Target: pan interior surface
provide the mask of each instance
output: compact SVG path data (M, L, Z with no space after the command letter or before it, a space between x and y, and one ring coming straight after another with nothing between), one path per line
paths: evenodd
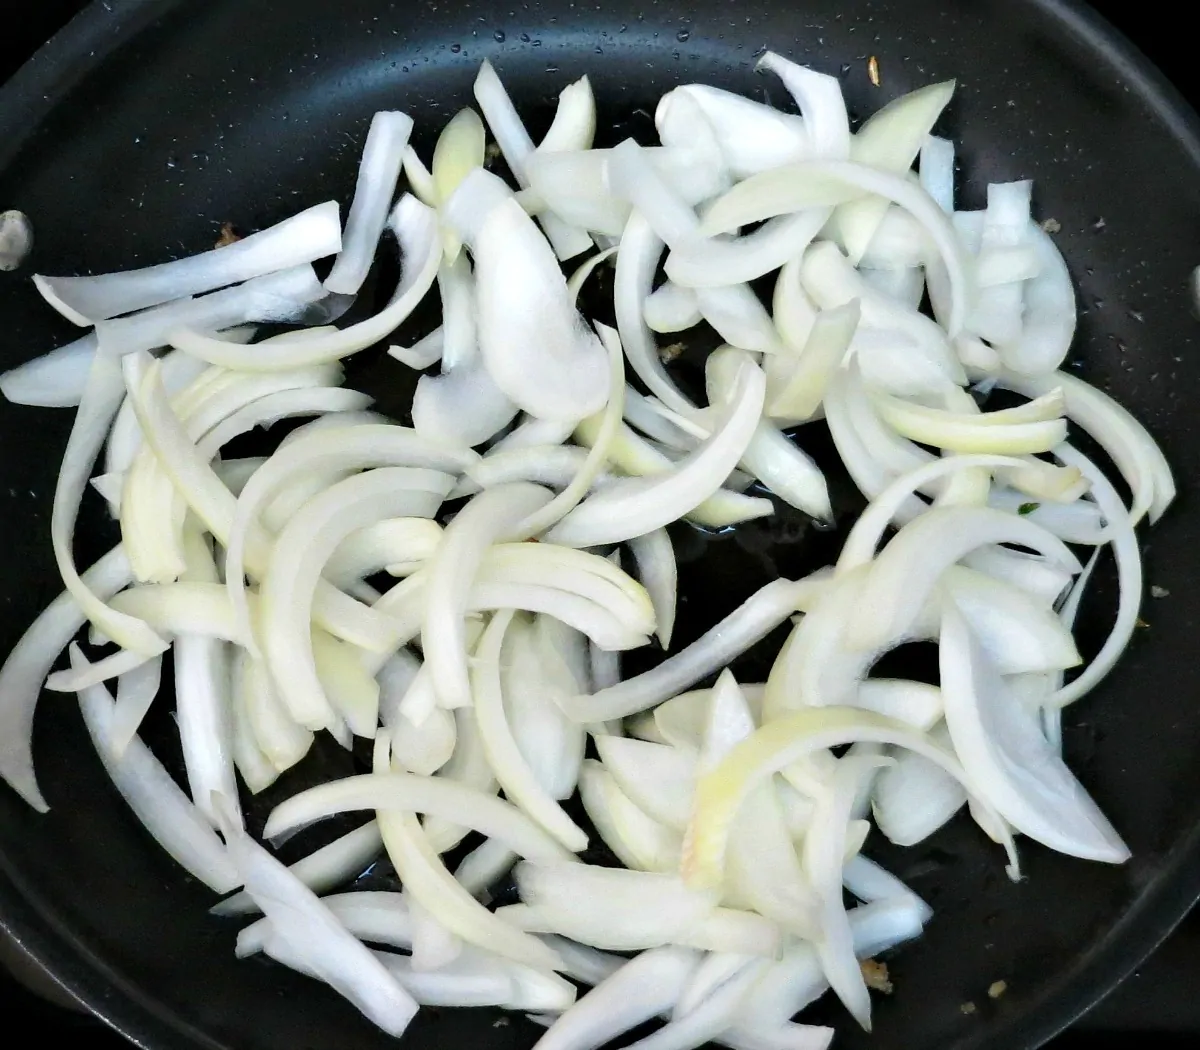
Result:
M841 78L852 114L862 118L896 95L937 80L957 78L958 92L942 128L960 144L960 206L982 207L987 183L1033 177L1038 216L1056 219L1083 313L1071 367L1116 396L1152 429L1185 487L1179 503L1148 537L1148 581L1170 593L1147 603L1144 629L1115 673L1066 717L1067 759L1128 841L1134 858L1122 868L1083 864L1024 843L1025 881L1008 882L1000 851L962 817L915 849L892 849L876 834L866 848L935 907L926 936L888 960L895 994L876 1003L875 1034L866 1037L832 1001L811 1011L813 1020L837 1025L839 1047L1025 1048L1050 1037L1137 964L1187 907L1200 874L1199 663L1193 658L1200 556L1186 481L1200 473L1200 441L1188 392L1200 388L1200 356L1186 289L1200 239L1200 143L1183 104L1114 33L1072 5L1034 0L768 3L596 4L348 0L214 0L164 3L126 23L97 6L0 96L0 205L25 210L37 228L30 269L64 275L140 266L208 248L223 221L250 231L329 197L347 201L371 113L402 108L416 119L418 149L427 157L439 127L470 98L480 60L494 62L536 137L548 124L559 90L586 72L597 94L602 146L630 136L650 142L654 101L678 82L707 82L783 104L783 89L752 69L766 46ZM108 786L71 699L45 697L34 736L39 778L52 809L44 818L0 788L0 920L100 1014L146 1047L375 1049L390 1043L332 994L267 962L233 958L235 924L207 916L212 899L161 855ZM48 540L50 499L71 413L5 405L0 414L0 533L4 586L0 649L6 652L59 587ZM831 540L771 521L679 552L691 616L678 629L682 644L779 571L789 576L832 557ZM541 1030L523 1017L482 1010L423 1010L406 1037L406 1047L528 1048ZM5 273L0 284L6 331L0 350L3 369L76 337L24 280ZM409 392L395 364L370 351L348 373L401 419ZM351 773L351 757L330 746L254 803L254 820L309 778ZM1098 647L1116 600L1111 570L1086 604L1080 630L1085 652ZM114 537L96 503L84 521L81 561L97 556ZM146 730L149 743L175 763L170 717L159 712ZM390 884L383 869L366 877L364 889ZM1007 993L991 1001L986 989L1002 979ZM874 56L882 84L867 77Z

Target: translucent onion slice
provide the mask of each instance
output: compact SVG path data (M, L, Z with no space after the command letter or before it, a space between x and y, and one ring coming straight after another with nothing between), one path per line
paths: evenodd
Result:
M777 580L764 586L732 613L691 644L650 670L588 696L575 697L563 705L567 714L581 722L596 722L625 717L653 707L729 664L737 656L758 642L795 612L807 608L825 585L824 576L816 575L799 581Z
M970 785L1018 830L1057 851L1107 863L1123 863L1131 854L1095 803L1044 738L1032 715L1017 704L952 603L943 609L940 662L948 726L956 751L970 767Z
M133 618L115 613L92 592L80 576L75 565L72 544L79 505L91 470L122 399L121 368L116 361L98 354L94 359L86 387L67 444L55 489L51 520L51 536L56 562L65 587L91 623L123 648L148 657L166 650L166 642L145 624Z
M303 332L285 335L269 343L246 347L233 347L227 342L190 331L186 322L174 326L167 341L178 349L214 364L245 371L272 371L337 360L376 344L390 335L412 312L433 284L442 257L436 213L409 194L395 204L387 224L399 241L402 260L401 278L388 304L373 317L343 329L310 336Z
M263 650L282 698L297 722L313 730L329 725L331 712L319 681L311 648L310 623L313 599L323 566L342 541L359 529L384 518L410 516L431 517L454 482L450 475L423 468L390 467L374 469L340 482L306 504L275 540L261 583L259 600Z
M870 117L855 135L851 148L851 159L857 163L898 175L907 173L953 93L956 82L949 81L926 86L893 100ZM887 210L886 203L868 199L850 203L839 209L834 226L853 261L859 260Z
M1143 591L1143 577L1141 556L1131 516L1127 514L1119 494L1097 466L1072 447L1064 444L1056 450L1056 455L1064 462L1080 469L1091 484L1097 501L1112 531L1112 544L1118 572L1119 598L1116 621L1102 647L1085 670L1069 683L1059 688L1048 701L1047 706L1060 708L1083 696L1108 674L1128 645L1137 627L1139 609ZM1076 587L1082 588L1085 581L1081 578Z
M79 692L80 708L97 753L114 785L147 830L171 857L193 876L216 892L225 893L239 885L239 874L213 829L137 735L131 737L120 758L116 757L112 735L114 704L104 685L95 685ZM75 669L87 663L77 645L71 645L71 663Z
M505 796L572 852L580 852L587 848L587 836L546 791L521 753L505 713L500 670L501 647L512 616L511 611L495 614L485 631L475 654L471 677L475 716L486 755Z
M662 947L639 954L599 983L558 1018L538 1042L539 1050L593 1050L645 1022L670 1010L696 968L698 957L697 952L677 947Z
M46 812L48 807L38 786L32 763L31 744L34 714L44 681L51 667L86 620L84 612L68 590L52 601L27 629L9 654L0 670L0 776L37 811ZM106 601L132 582L132 573L123 549L117 545L83 574L82 583L101 601Z
M947 216L920 187L901 176L883 172L856 163L812 161L778 168L752 177L737 185L708 209L701 225L701 232L709 236L730 231L745 225L808 208L833 205L872 193L905 208L928 232L949 275L952 303L946 327L952 337L963 328L971 289L971 274L961 242Z
M672 471L650 477L617 482L588 498L547 534L546 541L579 547L618 541L645 534L687 514L720 488L720 483L741 459L754 436L763 407L766 379L758 368L748 361L739 371L711 437L689 455Z
M44 407L75 407L80 403L96 348L96 338L92 332L77 340L59 347L0 374L0 392L10 403Z
M526 164L534 149L533 143L507 92L490 62L484 60L473 85L474 95L510 169L522 187L529 186ZM543 227L558 259L565 260L592 248L593 241L584 231L566 224L552 215L543 217Z
M537 616L531 625L518 617L507 635L501 670L505 709L518 749L542 788L559 802L570 797L578 780L586 744L586 731L563 714L558 703L562 697L574 695L589 684L589 641L551 616Z
M629 738L597 734L595 738L596 748L605 769L631 801L655 820L670 828L682 830L689 819L697 772L697 753Z
M309 888L236 825L226 822L222 828L233 860L249 894L262 909L277 936L304 965L350 1001L374 1023L396 1038L403 1034L419 1006L365 945L353 936Z
M868 991L854 951L853 936L843 901L843 869L847 831L860 782L881 765L889 764L889 760L873 756L847 756L837 762L827 792L817 800L812 824L804 839L803 854L804 869L820 902L820 934L816 941L817 953L829 983L850 1013L866 1031L871 1031L871 1005Z
M656 113L656 125L661 123L665 111L673 104L677 93L689 95L698 105L711 124L727 165L734 176L740 178L806 158L810 150L807 131L802 118L732 92L706 85L688 84L667 93L660 99Z
M723 488L700 504L686 517L697 524L717 529L772 514L774 509L770 500L746 495ZM613 465L624 473L634 477L645 477L671 470L675 461L627 427L621 426L609 451L609 458ZM598 422L594 417L580 423L575 432L576 439L589 447L598 438Z
M662 362L654 337L643 316L642 305L651 293L655 274L664 246L649 221L636 209L630 216L622 233L614 283L614 307L618 331L630 366L650 391L669 407L684 414L694 408L669 376Z
M850 158L851 138L848 115L838 79L796 64L771 51L766 51L755 64L758 70L766 69L778 76L795 101L804 119L810 154L814 160L844 161Z
M520 810L490 794L472 789L448 778L394 772L381 774L364 774L322 784L294 796L275 808L264 829L264 838L276 838L313 822L342 813L365 809L427 813L479 831L491 838L500 839L521 856L545 862L558 862L572 859L567 851Z
M685 839L682 871L690 886L711 887L720 883L729 836L739 809L755 787L800 758L822 748L863 740L894 744L927 756L966 785L971 783L958 760L924 736L899 723L867 712L835 707L805 709L766 724L736 748L716 769L698 779L693 816ZM1010 860L1010 875L1017 876L1016 853L1010 836L1003 841ZM987 802L979 800L986 812L996 815Z
M844 358L861 318L861 306L857 300L843 306L816 313L800 353L794 358L776 354L768 363L768 379L771 379L771 366L779 361L776 381L769 391L767 410L771 418L791 423L805 422L813 418L821 405L830 379Z
M974 415L949 412L906 402L889 394L877 393L872 395L873 402L882 419L904 436L921 443L960 453L1024 454L1046 452L1065 440L1067 422L1059 416L1064 406L1060 391L1052 393L1018 408Z
M903 528L886 546L873 565L861 595L862 614L851 626L848 641L864 650L877 649L904 635L916 622L943 571L973 549L995 543L1017 544L1037 551L1073 573L1079 571L1079 561L1061 541L1027 519L986 508L972 507L934 508Z
M641 809L621 790L614 777L598 762L589 759L583 763L579 784L580 798L585 811L601 838L623 864L630 869L666 873L678 871L682 838L679 832L656 821Z
M342 249L323 285L329 292L341 294L354 294L359 291L374 257L376 246L384 229L413 125L412 119L402 112L384 111L376 113L372 119L363 149L353 201L346 222Z
M429 596L426 603L423 634L428 661L439 698L446 707L467 706L470 697L463 632L463 610L477 568L487 547L513 530L525 516L548 501L550 495L540 487L528 485L512 485L489 490L470 502L446 529L442 544L429 569Z
M34 284L51 305L75 324L86 325L170 301L181 299L310 262L342 251L342 235L337 201L329 201L306 210L274 226L228 245L171 262L136 270L86 277L56 277L34 276Z
M1000 378L1000 385L1029 397L1039 397L1059 388L1066 397L1066 415L1090 435L1112 459L1134 495L1130 516L1135 526L1147 514L1152 524L1158 520L1175 497L1176 488L1171 469L1157 444L1142 425L1128 411L1099 389L1066 372L1055 372L1048 376L1033 377L1007 373Z
M388 855L403 883L405 890L445 927L464 941L524 964L542 969L556 969L559 961L554 950L531 936L514 928L482 906L448 871L415 814L398 809L378 811L377 817ZM431 781L441 778L416 778ZM519 818L519 811L511 810Z
M362 874L380 853L382 846L378 825L372 820L301 859L288 869L315 893L321 894ZM210 913L216 915L233 915L252 914L258 911L258 907L250 896L241 891L212 907Z
M669 649L675 620L678 583L678 573L673 544L668 531L663 527L629 540L629 546L637 568L639 577L649 596L654 608L656 628L655 633L664 651Z
M522 901L537 914L533 921L554 926L552 931L598 948L635 950L673 943L708 916L716 904L713 893L689 889L678 876L577 864L537 864L525 862L517 866L515 874Z
M520 407L539 418L578 420L601 409L607 392L607 368L602 345L576 312L556 259L533 222L514 201L502 201L489 214L474 245L478 298L480 347L489 372L501 390ZM526 381L533 373L541 378L536 390Z
M180 328L213 331L252 322L280 321L284 322L302 320L308 307L327 295L308 264L256 278L241 284L192 299L178 299L136 314L97 323L98 353L108 356L118 356L168 345L173 331ZM228 342L209 335L211 341L229 346Z
M961 783L939 766L915 752L901 751L894 756L894 764L880 772L873 784L871 805L874 818L881 832L896 845L911 846L923 841L950 820L967 803L967 792ZM954 747L942 722L931 734L931 740L948 749Z
M761 420L740 462L742 466L771 491L791 505L819 520L831 521L832 513L827 486L823 473L812 459L768 421ZM707 359L705 372L707 393L714 408L726 404L734 391L738 370L751 364L752 360L746 352L727 347L714 351Z

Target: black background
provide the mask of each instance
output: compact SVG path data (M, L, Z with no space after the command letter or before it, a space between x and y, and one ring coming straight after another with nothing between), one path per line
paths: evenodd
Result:
M1141 969L1073 1028L1051 1044L1054 1050L1101 1046L1125 1047L1151 1040L1157 1048L1191 1045L1200 1032L1200 910L1196 911ZM1179 9L1160 0L1095 0L1094 6L1131 38L1196 106L1200 107L1200 83L1195 76L1195 63L1187 35L1168 12ZM47 1004L16 983L0 967L0 1010L6 1032L14 1033L23 1027L28 1035L73 1037L89 1050L120 1050L130 1045L95 1021ZM21 4L19 19L10 10L0 33L0 82L6 80L35 50L86 5L85 0L38 0L31 4ZM151 0L108 0L109 4L155 2Z

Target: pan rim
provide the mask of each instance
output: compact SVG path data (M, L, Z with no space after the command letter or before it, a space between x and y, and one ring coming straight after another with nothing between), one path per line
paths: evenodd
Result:
M1008 1031L1011 1050L1032 1050L1062 1031L1090 1009L1145 961L1200 899L1200 827L1198 823L1170 849L1155 878L1125 915L1077 963L1044 988ZM0 935L6 935L61 988L132 1043L147 1050L181 1047L226 1050L225 1045L209 1036L161 1002L146 995L80 945L75 938L17 886L0 849ZM0 86L0 169L8 163L66 94L115 52L174 9L183 0L158 0L154 5L94 1L46 43L8 82ZM1179 91L1134 43L1083 0L1023 0L1029 9L1043 12L1067 35L1107 60L1200 170L1200 117ZM990 1035L982 1031L961 1045L983 1044Z

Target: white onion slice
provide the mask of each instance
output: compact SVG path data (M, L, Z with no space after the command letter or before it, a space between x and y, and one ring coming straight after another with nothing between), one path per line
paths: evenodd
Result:
M259 600L263 651L285 704L299 723L313 730L330 725L330 710L317 676L311 649L310 622L313 600L322 568L340 543L356 530L383 518L407 516L431 517L454 482L450 475L422 468L383 467L354 476L335 485L305 505L276 539L262 578Z
M310 336L302 332L279 337L271 342L248 347L233 347L227 342L187 330L191 326L183 320L170 329L168 343L187 353L225 367L251 371L272 371L337 360L364 349L386 338L411 314L432 285L441 259L441 248L436 214L410 194L397 201L387 223L399 241L402 259L401 278L388 304L373 317L343 329Z
M1000 379L1001 386L1029 397L1039 397L1059 388L1066 397L1065 415L1088 433L1110 456L1134 494L1130 515L1134 526L1147 514L1151 523L1155 523L1175 498L1176 488L1171 469L1161 450L1140 422L1108 395L1068 372L1055 372L1047 376L1035 377L1006 373Z
M516 868L516 881L527 910L520 922L550 926L549 930L599 948L636 950L671 943L684 936L711 913L715 903L714 894L689 889L678 876L577 864L534 864L526 861Z
M97 345L95 335L90 333L75 341L57 348L0 374L0 393L9 401L16 404L46 407L74 407L80 403Z
M255 900L286 947L316 975L348 999L374 1023L394 1037L400 1037L418 1010L418 1004L369 950L355 938L310 889L237 826L224 821L222 829L233 860L245 882L246 892Z
M580 419L599 410L607 393L605 358L601 344L575 311L558 263L531 219L512 201L504 201L491 210L474 245L478 298L480 346L489 372L501 390L529 414L548 419ZM536 389L527 382L528 375L540 376Z
M806 158L810 153L807 130L802 117L783 113L773 107L728 91L706 85L688 84L667 93L660 99L656 113L656 125L660 124L668 108L673 105L677 94L686 94L697 103L712 127L727 165L734 176L740 178Z
M528 159L534 152L534 145L506 90L489 61L484 60L473 86L474 95L510 169L523 187L529 184L526 166ZM558 259L565 260L592 248L593 241L583 230L567 225L553 215L543 216L543 227Z
M162 638L146 625L133 618L114 612L92 592L78 574L71 549L78 509L90 472L121 401L121 369L116 361L97 354L93 361L86 388L67 443L55 490L51 521L51 536L57 565L65 587L90 621L109 638L125 648L149 657L163 651L167 647Z
M664 947L644 952L627 962L580 999L556 1020L538 1042L538 1050L594 1050L642 1023L668 1011L674 1004L697 965L697 952L682 948Z
M867 194L874 194L893 202L910 212L928 232L949 275L952 300L946 328L951 336L957 334L964 325L971 288L971 277L961 242L947 216L921 188L902 177L852 163L811 161L804 164L782 167L750 178L736 186L709 208L701 225L701 232L710 235L727 232L741 226L806 208L832 205Z
M9 654L0 670L0 776L37 811L46 812L48 807L38 787L32 764L31 743L34 712L46 677L51 667L86 620L85 613L67 590L55 598L27 629ZM117 545L83 574L82 582L98 600L105 601L132 582L132 574L123 549Z
M346 222L342 249L323 285L329 292L353 295L358 292L374 257L375 248L383 231L414 122L406 114L394 111L385 111L374 114L363 149L353 201Z
M308 263L322 257L336 254L343 248L337 201L329 201L300 213L272 227L225 246L168 263L137 270L86 277L33 277L36 287L53 307L76 324L87 325L148 307L202 293Z
M499 613L493 617L476 650L472 672L472 689L474 709L485 753L505 796L572 852L580 852L587 848L587 835L570 818L544 788L520 751L506 716L501 682L500 657L504 636L512 617L512 613Z
M673 543L666 528L659 528L629 541L629 546L634 558L640 579L649 595L655 611L656 635L664 650L669 650L675 617L677 597L678 575Z
M1107 675L1128 645L1136 629L1143 586L1141 554L1131 516L1127 514L1119 494L1097 466L1072 447L1065 444L1056 449L1056 454L1063 462L1078 467L1091 484L1096 498L1112 532L1112 543L1118 571L1119 599L1116 621L1104 644L1085 670L1069 683L1059 688L1049 700L1047 706L1062 707L1083 696Z
M173 342L172 333L181 328L211 331L242 325L248 322L293 321L302 318L306 308L327 295L308 264L256 278L239 285L192 299L175 300L139 313L97 323L98 354L116 356L157 348ZM209 335L210 342L222 344L228 353L231 343Z
M383 840L379 838L379 826L375 821L370 821L302 858L287 869L314 893L321 894L360 875L383 849ZM208 909L214 916L239 916L258 912L258 906L247 893L237 893Z
M796 611L807 607L824 585L824 577L816 576L796 581L778 580L764 586L732 613L691 644L651 670L588 696L576 697L564 704L564 711L580 722L595 722L624 717L651 708L729 664L734 658L759 641Z
M986 508L972 507L934 508L901 530L880 553L872 567L860 598L862 614L850 627L849 640L863 650L876 649L903 635L916 621L943 571L970 551L987 544L1008 543L1029 547L1074 573L1080 569L1079 561L1061 541L1027 519Z
M643 305L643 317L650 329L658 333L671 333L691 328L703 319L694 293L691 289L668 280L647 297Z
M1018 830L1062 853L1109 863L1123 863L1130 852L1098 807L1048 744L1031 715L1011 695L953 605L947 604L943 611L940 658L948 727L956 750L970 768L970 783Z
M919 167L921 185L947 214L953 214L955 197L954 184L954 171L955 149L953 141L929 134L921 147Z
M97 753L114 785L147 830L172 858L193 876L219 894L238 886L239 874L207 820L192 804L157 759L136 735L131 737L120 758L115 756L112 734L113 700L103 685L94 685L79 692L80 708ZM87 663L76 645L71 645L71 663L75 669Z
M771 51L766 51L756 63L756 70L766 69L778 76L799 107L805 124L810 156L816 160L842 161L850 159L851 137L848 117L840 83L837 79L796 64Z
M716 769L698 779L694 811L685 840L682 871L690 886L707 887L719 882L731 829L741 805L759 784L811 752L844 743L863 741L895 744L930 758L965 785L970 783L966 772L953 755L902 724L867 712L838 707L811 707L764 724L749 739L738 745ZM1010 877L1019 877L1015 848L1006 826L986 801L980 798L976 801L997 821L1009 860Z
M746 362L740 369L711 437L681 461L674 470L651 477L618 481L588 498L546 534L546 541L578 547L625 540L654 530L689 513L720 488L720 483L743 456L756 431L763 407L765 376L752 362Z

